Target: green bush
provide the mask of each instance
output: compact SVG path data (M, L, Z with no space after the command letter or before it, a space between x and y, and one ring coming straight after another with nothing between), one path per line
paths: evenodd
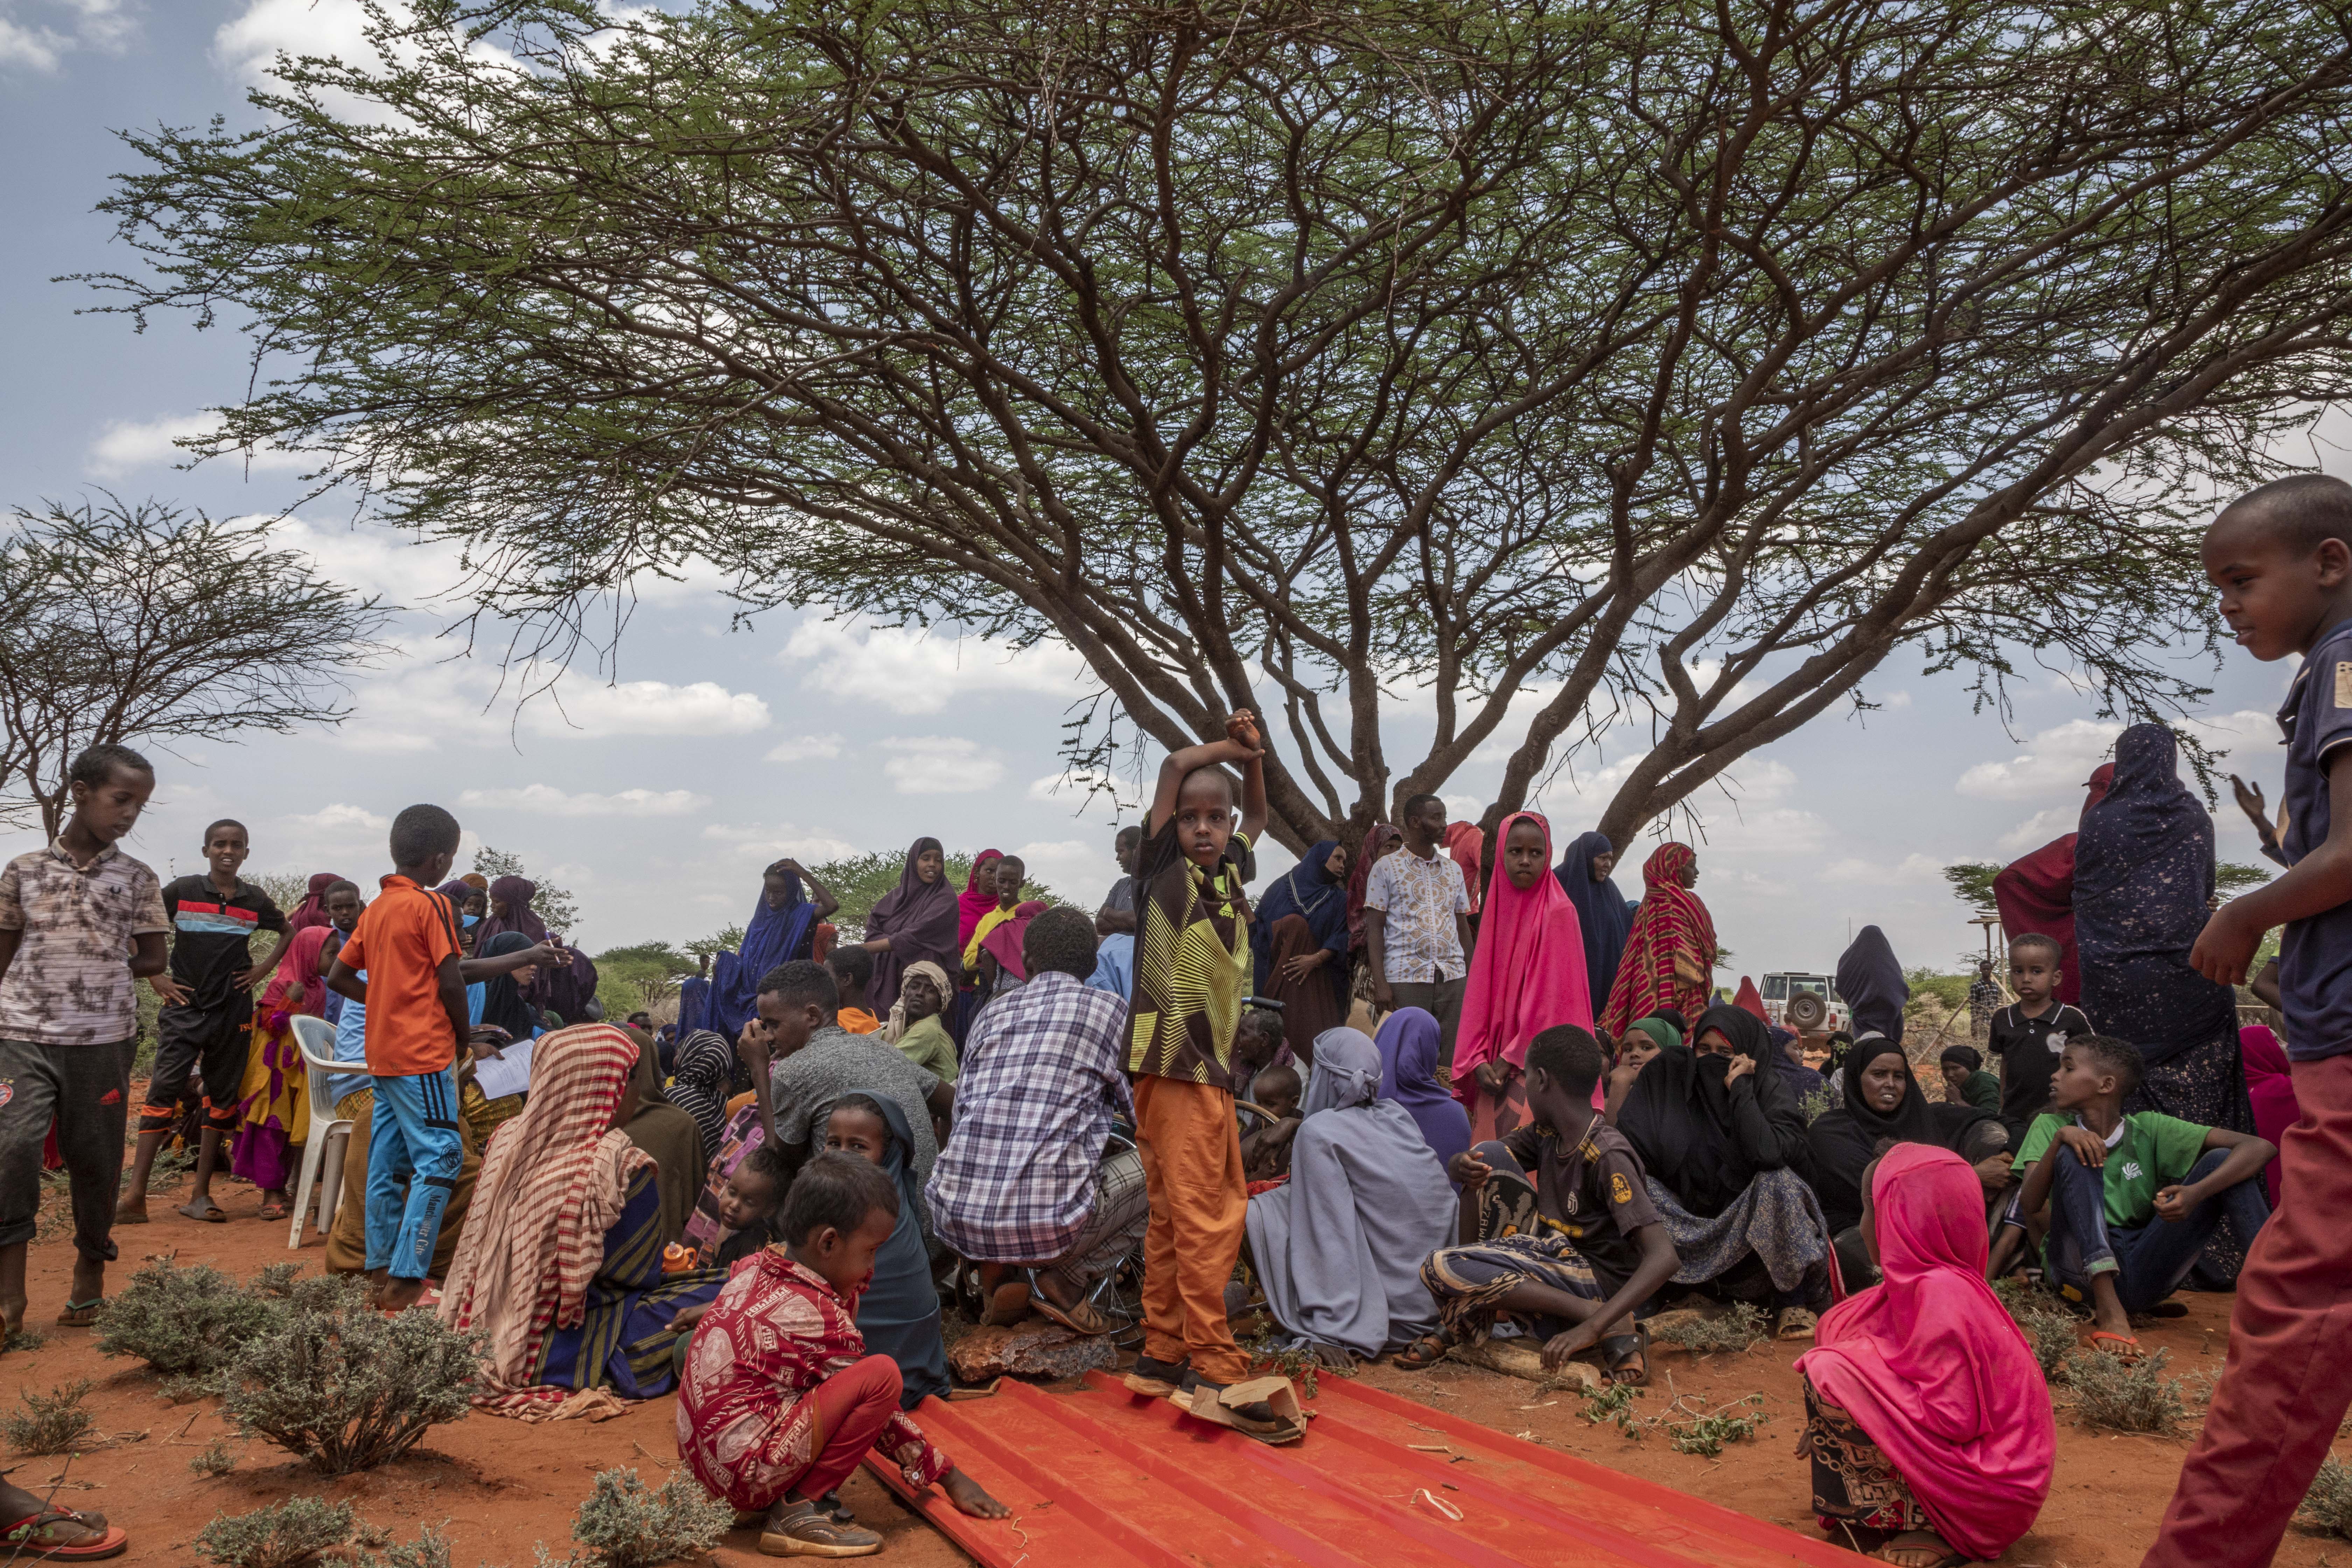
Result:
M414 1447L431 1426L464 1416L477 1384L480 1335L457 1333L430 1312L412 1310L387 1317L373 1308L360 1290L339 1290L321 1302L288 1301L278 1327L248 1342L219 1378L224 1417L306 1459L318 1472L333 1477L381 1465Z
M2047 1381L2057 1381L2077 1344L2078 1319L2045 1292L2020 1279L2010 1278L1995 1282L1993 1289L2028 1340Z
M93 1384L88 1379L53 1388L47 1394L37 1394L28 1388L20 1390L19 1400L24 1408L0 1416L0 1433L14 1450L26 1455L52 1455L69 1451L95 1426L95 1417L79 1405Z
M350 1503L331 1504L314 1497L298 1497L236 1516L218 1515L197 1534L197 1552L222 1568L301 1568L350 1540L355 1524Z
M217 1439L187 1462L191 1473L209 1479L226 1474L235 1468L236 1458L225 1442Z
M162 1258L139 1269L124 1289L102 1303L96 1325L96 1343L102 1354L137 1356L160 1373L206 1375L223 1368L244 1344L271 1328L281 1311L280 1306L207 1265L182 1269Z
M579 1559L608 1568L655 1568L657 1564L702 1555L717 1545L733 1523L733 1510L709 1497L686 1469L675 1470L658 1491L648 1490L635 1469L616 1468L598 1473L592 1492L576 1515L572 1535L583 1550Z

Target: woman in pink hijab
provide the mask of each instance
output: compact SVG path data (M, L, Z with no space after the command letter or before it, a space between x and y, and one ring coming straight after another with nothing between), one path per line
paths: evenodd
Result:
M2031 1528L2049 1493L2054 1459L2054 1428L2046 1382L2021 1332L1984 1280L1988 1244L1981 1182L1967 1161L1948 1150L1908 1142L1888 1151L1865 1174L1861 1229L1885 1281L1848 1298L1820 1318L1813 1347L1795 1363L1804 1378L1808 1425L1800 1454L1811 1458L1814 1510L1823 1529L1843 1543L1911 1568L1995 1560Z
M1453 1091L1470 1114L1474 1142L1500 1139L1528 1120L1523 1075L1527 1046L1542 1029L1568 1024L1590 1031L1593 1024L1581 930L1574 904L1549 871L1551 854L1548 826L1541 816L1522 812L1506 818L1499 830L1500 844L1467 976L1453 1066Z
M2278 1148L2283 1133L2301 1119L2285 1049L2269 1026L2251 1026L2240 1028L2241 1055L2257 1135ZM2280 1161L2274 1157L2265 1168L2264 1178L2272 1208L2275 1210L2280 1203Z

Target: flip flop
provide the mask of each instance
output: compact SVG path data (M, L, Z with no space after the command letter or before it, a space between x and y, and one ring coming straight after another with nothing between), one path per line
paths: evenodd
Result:
M291 1210L288 1204L278 1202L264 1203L258 1211L257 1217L265 1221L281 1221L289 1217Z
M1646 1365L1651 1342L1647 1327L1639 1327L1634 1333L1611 1336L1601 1341L1603 1372L1611 1383L1639 1386L1646 1385ZM1638 1357L1642 1365L1632 1376L1620 1376L1621 1371Z
M121 1555L127 1548L128 1535L123 1529L108 1525L101 1515L51 1509L0 1528L0 1547L10 1548L10 1561L95 1561ZM74 1545L43 1547L34 1538L53 1531L61 1523L83 1531L100 1531L99 1540Z
M72 1328L89 1327L95 1324L103 1298L94 1298L86 1302L77 1303L69 1300L56 1320L57 1326Z
M1031 1282L1027 1289L1025 1307L1044 1316L1051 1321L1084 1337L1099 1337L1111 1331L1113 1325L1090 1303L1082 1300L1075 1309L1063 1309L1034 1284L1036 1270L1026 1270Z
M985 1298L986 1304L981 1319L983 1326L1008 1326L1020 1322L1035 1304L1035 1298L1026 1279L1016 1277L1001 1281Z
M2115 1356L2127 1364L2135 1364L2141 1359L2142 1348L2136 1337L2122 1335L2105 1331L2095 1331L2089 1335L2088 1345L2090 1349ZM2110 1342L2106 1345L2100 1342Z
M1432 1333L1417 1339L1392 1358L1392 1365L1407 1370L1424 1370L1445 1361L1451 1343L1443 1333Z

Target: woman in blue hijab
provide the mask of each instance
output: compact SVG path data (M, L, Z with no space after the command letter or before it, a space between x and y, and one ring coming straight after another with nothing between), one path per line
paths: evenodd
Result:
M762 891L737 952L719 954L713 965L710 1027L731 1043L757 1011L758 984L770 970L789 961L810 958L814 925L837 909L837 901L811 877L814 902L803 892L803 868L789 858L772 864L763 872Z
M1283 1004L1284 1035L1293 1052L1305 1060L1320 1033L1344 1024L1349 1007L1348 857L1336 839L1317 842L1288 873L1275 881L1257 903L1251 932L1257 994Z
M1583 834L1571 843L1554 874L1577 910L1585 950L1587 984L1594 1017L1603 1015L1631 928L1632 908L1610 876L1616 858L1612 841L1597 830Z

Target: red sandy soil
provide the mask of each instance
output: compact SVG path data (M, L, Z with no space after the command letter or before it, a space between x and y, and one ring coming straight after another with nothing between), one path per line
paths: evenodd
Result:
M34 1246L28 1325L48 1336L45 1347L0 1357L0 1392L94 1379L86 1405L113 1440L72 1458L22 1459L10 1479L42 1492L61 1474L60 1503L104 1512L133 1537L126 1562L193 1563L194 1534L216 1513L237 1513L306 1491L354 1502L364 1520L408 1537L422 1524L446 1521L457 1563L526 1568L541 1542L559 1558L571 1551L571 1520L598 1470L625 1465L656 1486L675 1463L672 1401L654 1400L609 1423L530 1426L478 1414L433 1430L418 1452L376 1471L326 1482L266 1442L236 1438L209 1400L174 1406L159 1396L158 1380L136 1363L99 1356L88 1330L58 1330L50 1322L66 1298L70 1240L59 1233ZM1653 1358L1653 1390L1633 1404L1636 1415L1664 1415L1674 1400L1707 1408L1760 1392L1771 1423L1715 1460L1675 1453L1662 1436L1635 1441L1583 1419L1584 1401L1572 1392L1537 1394L1536 1385L1461 1365L1410 1373L1382 1363L1360 1373L1368 1384L1759 1517L1809 1531L1807 1466L1791 1456L1802 1419L1799 1382L1789 1363L1802 1345L1762 1344L1740 1355L1697 1358L1661 1347ZM2076 1426L2060 1391L2057 1482L2037 1527L2002 1560L2020 1568L2131 1568L2153 1538L2188 1439L2100 1435ZM117 1284L146 1257L170 1255L182 1266L208 1263L243 1278L292 1256L318 1268L321 1243L288 1253L285 1222L260 1223L252 1188L224 1183L215 1190L234 1218L223 1226L184 1220L165 1193L150 1202L155 1223L118 1232ZM885 1561L912 1568L969 1561L861 1470L844 1492L864 1523L886 1532ZM2189 1295L2189 1315L2141 1331L2142 1342L2171 1352L2169 1373L2219 1374L2230 1298ZM2329 1541L2293 1531L2276 1562L2303 1568L2326 1563ZM186 1461L224 1436L239 1458L236 1469L215 1479L192 1474ZM760 1562L751 1531L736 1531L715 1556L723 1564ZM2201 1405L2201 1380L2189 1377L2192 1425Z

